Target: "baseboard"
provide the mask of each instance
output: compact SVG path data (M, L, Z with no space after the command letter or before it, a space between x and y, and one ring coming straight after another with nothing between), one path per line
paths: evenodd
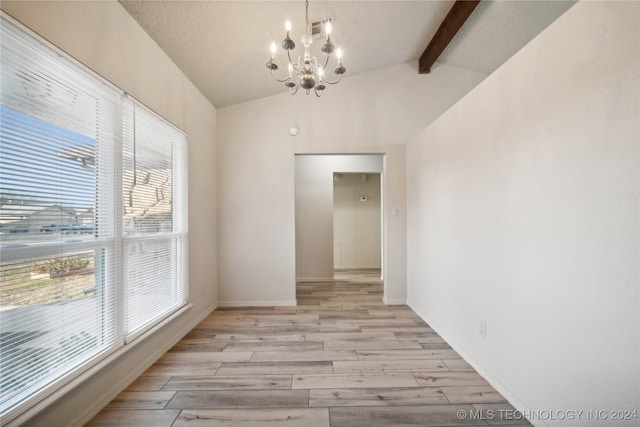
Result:
M383 298L383 303L386 305L406 305L406 300L404 299L391 299Z
M438 325L428 320L428 316L425 316L410 304L409 307L421 318L445 341L495 389L518 411L524 415L531 413L531 409L509 389L492 373L483 366L473 357L458 343L441 330ZM529 420L533 425L543 427L549 425L539 420Z
M162 346L157 349L151 354L146 359L136 370L132 371L109 390L104 393L102 398L97 399L95 403L80 413L69 425L81 427L86 424L114 399L117 395L131 384L172 347L189 332L217 308L215 305L205 310L201 316L199 316L183 328Z
M219 304L220 307L254 307L277 306L297 306L297 300L292 300L266 301L220 301Z
M334 277L302 277L300 278L296 278L296 283L313 282L333 282L335 281Z

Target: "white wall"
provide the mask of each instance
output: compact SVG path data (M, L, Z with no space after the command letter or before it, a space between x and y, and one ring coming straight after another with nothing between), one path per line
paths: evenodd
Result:
M219 298L222 305L268 305L274 303L295 304L295 189L294 154L315 153L333 154L350 153L385 153L385 217L396 206L400 213L388 222L384 236L389 254L386 258L385 273L386 301L390 303L404 303L406 294L405 165L405 143L448 108L485 77L483 74L444 65L437 66L430 75L419 75L414 65L403 64L386 69L346 78L338 85L329 87L320 99L313 96L280 94L218 110L218 200L219 246L224 249L219 256ZM292 137L287 132L292 125L299 128L298 136Z
M333 172L358 172L381 173L383 169L383 155L368 154L370 155L299 155L295 157L295 226L296 254L296 279L301 281L310 280L333 280L333 238L334 234L333 221L334 214L333 177ZM378 253L381 246L378 242Z
M333 182L333 219L334 269L381 269L381 178L379 174L339 173L340 179ZM366 201L361 201L361 196L366 196Z
M521 410L605 410L610 418L599 423L587 419L586 411L578 422L546 421L548 425L639 425L637 420L625 422L611 420L609 409L640 409L639 175L640 113L640 2L579 2L408 145L408 303ZM487 321L486 339L479 334L479 321ZM536 426L546 422L534 419Z
M3 10L158 113L188 133L189 167L189 287L190 300L194 305L189 311L131 350L56 401L29 423L35 426L59 426L80 424L107 403L122 389L217 305L216 192L216 110L200 93L117 2L69 2L65 1L23 2L2 1L1 6Z

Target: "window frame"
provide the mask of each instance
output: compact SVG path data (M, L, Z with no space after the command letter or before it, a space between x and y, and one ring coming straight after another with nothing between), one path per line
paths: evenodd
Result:
M62 60L106 86L120 95L119 121L112 147L105 148L113 150L113 170L110 175L112 183L113 216L109 235L105 236L98 233L93 240L29 242L2 246L1 262L17 262L36 258L55 257L81 251L93 251L97 254L103 251L111 252L113 259L113 288L108 291L115 293L115 316L105 328L115 328L116 339L113 344L89 356L70 370L49 375L53 379L15 403L11 398L12 405L0 412L0 420L3 424L17 420L26 420L36 411L60 397L72 387L86 380L89 376L125 353L160 328L191 307L189 300L188 254L188 160L188 138L185 132L147 107L142 103L4 12L0 11L0 22L16 27L24 37L33 39ZM123 160L124 118L126 101L138 108L142 108L182 135L184 139L180 144L181 157L171 163L171 174L175 184L172 191L172 201L176 206L172 216L172 231L144 236L126 236L123 230L124 217L123 212ZM177 257L177 248L171 259L176 265L175 273L182 272L181 288L182 300L178 306L131 334L127 334L125 320L125 289L127 285L125 275L126 256L124 249L126 242L155 240L175 241L177 246L181 246L182 253ZM101 202L99 177L97 173L95 179L97 203ZM175 152L177 146L171 145Z

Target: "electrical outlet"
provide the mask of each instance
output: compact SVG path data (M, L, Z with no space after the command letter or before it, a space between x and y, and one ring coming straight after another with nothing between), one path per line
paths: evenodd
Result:
M479 332L481 337L486 339L487 337L487 324L485 320L481 320L479 323Z

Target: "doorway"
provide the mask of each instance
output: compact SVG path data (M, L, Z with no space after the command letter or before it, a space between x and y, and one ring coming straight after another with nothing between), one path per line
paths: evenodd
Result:
M351 237L348 244L343 233L339 257L342 267L383 269L384 261L384 241L382 227L384 220L382 213L384 178L383 180L384 154L332 155L305 155L295 155L295 223L296 283L335 282L334 271L336 267L334 261L334 189L336 175L350 175L349 181L358 179L360 183L370 186L375 183L378 191L370 191L355 187L349 190L359 197L354 201L361 210L376 205L378 210L377 230L370 230L369 234L374 235L376 256L371 257L375 261L361 261L368 256L358 258L353 256L354 248L349 246L355 238ZM380 272L376 271L376 279L381 280ZM358 215L350 214L352 223ZM361 201L361 196L365 196L366 201Z
M382 204L381 173L373 173L333 172L333 243L334 279L343 279L347 277L380 279L382 264Z

